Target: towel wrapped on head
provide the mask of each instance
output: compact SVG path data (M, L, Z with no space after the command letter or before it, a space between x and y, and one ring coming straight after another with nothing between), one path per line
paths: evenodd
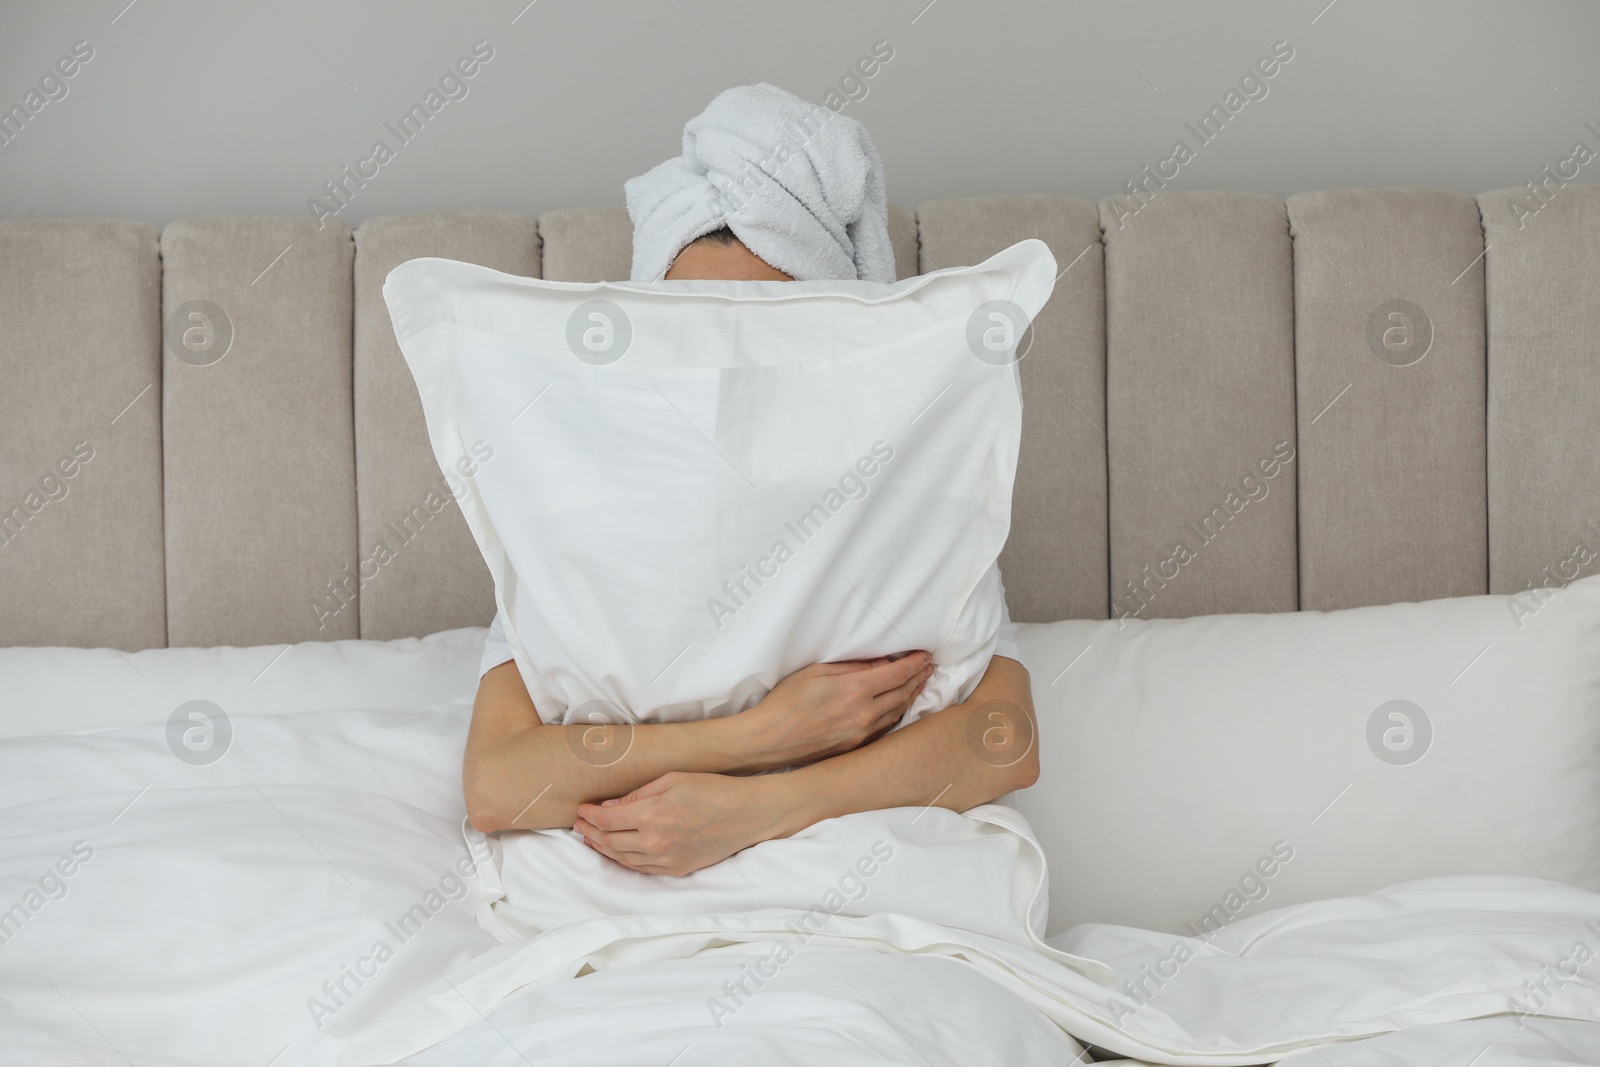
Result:
M626 202L634 225L632 281L659 281L682 249L701 236L726 225L756 256L798 280L850 278L883 282L896 280L888 227L886 187L881 163L870 135L861 124L764 82L725 90L683 128L683 153L624 183Z

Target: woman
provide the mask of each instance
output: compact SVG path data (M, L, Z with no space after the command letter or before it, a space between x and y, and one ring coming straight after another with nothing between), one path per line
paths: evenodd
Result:
M928 651L866 661L815 664L789 675L755 706L737 715L701 721L627 726L543 724L505 644L499 616L489 637L465 755L464 784L470 821L479 831L571 827L599 853L637 872L680 875L708 866L754 844L794 833L823 819L889 807L936 805L960 812L1032 784L1039 774L1030 683L1006 617L997 651L970 699L894 730L933 669ZM684 154L627 183L636 279L716 279L781 281L824 276L894 280L883 178L875 149L861 125L765 84L728 89L684 129ZM614 747L626 753L615 760L585 757Z

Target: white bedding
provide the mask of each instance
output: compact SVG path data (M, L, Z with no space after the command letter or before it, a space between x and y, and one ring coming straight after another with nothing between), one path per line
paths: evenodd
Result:
M332 707L419 708L471 692L479 676L476 666L485 641L483 627L464 627L413 639L318 641L245 647L155 648L126 653L112 648L0 647L0 737L19 737L64 730L83 730L165 720L181 703L201 696L233 713L274 714Z
M899 1063L936 1067L972 1067L977 1064L1073 1064L1083 1048L1041 1014L962 962L942 957L895 955L864 949L807 953L796 957L733 1016L712 1022L705 1004L760 956L737 947L696 956L610 969L582 978L523 990L436 1046L403 1061L413 1067L527 1067L584 1067L628 1063L660 1065L820 1065L850 1067Z
M461 828L458 763L469 706L461 700L424 712L356 711L234 716L234 742L224 758L205 767L184 763L168 750L164 722L88 734L0 742L0 910L20 905L30 912L5 929L0 951L0 1063L267 1064L311 1021L310 998L331 1002L321 983L337 981L382 939L396 948L355 999L329 1005L341 1020L423 985L447 964L463 962L494 943L476 922L457 864L469 855ZM89 857L56 887L39 885L45 871L77 845ZM386 927L421 902L428 912L393 932ZM430 889L440 894L438 911L427 906Z
M1149 1062L1259 1064L1317 1042L1294 1063L1466 1062L1491 1041L1507 1062L1593 1062L1600 1019L1600 896L1527 878L1436 879L1375 894L1267 911L1229 925L1207 945L1126 927L1083 926L1043 943L1044 862L1025 823L1011 810L988 806L967 817L909 808L849 817L747 851L695 881L613 880L551 891L555 902L583 900L594 915L528 916L496 906L498 863L471 866L475 836L462 828L458 764L469 702L464 698L409 712L348 710L236 716L226 758L198 767L170 753L164 723L0 743L0 909L24 908L0 945L0 1064L262 1065L296 1063L664 1063L1071 1063L1079 1040ZM861 878L866 894L835 909L826 892L881 840L893 851ZM591 875L562 833L537 835L573 880ZM809 904L821 903L820 933L795 935ZM486 910L500 935L544 931L500 943L473 918ZM358 991L348 969L371 972ZM1142 968L1169 975L1157 989Z
M1089 920L1185 932L1231 923L1243 911L1368 892L1405 881L1459 874L1540 876L1600 892L1600 575L1522 598L1486 595L1322 611L1028 624L1020 628L1040 720L1040 780L1015 800L1037 829L1051 861L1093 864L1098 878L1062 877L1052 885L1051 932Z

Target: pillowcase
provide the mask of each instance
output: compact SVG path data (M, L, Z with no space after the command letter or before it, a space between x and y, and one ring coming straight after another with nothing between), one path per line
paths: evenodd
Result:
M1051 932L1086 922L1108 922L1203 936L1244 914L1327 897L1370 892L1408 880L1451 875L1536 876L1600 892L1600 579L1597 575L1556 591L1461 598L1324 612L1019 625L1019 639L1032 669L1041 745L1041 778L1013 799L1033 825L1051 863Z
M240 647L229 646L157 648L125 653L112 648L0 647L0 693L6 694L4 714L0 714L0 738L112 727L166 720L192 700L207 700L227 715L284 713L335 708L402 709L422 707L470 695L475 691L485 629L467 626L422 637L381 641L352 639Z
M461 509L492 574L514 661L545 722L680 721L738 712L755 703L783 677L811 663L929 649L938 667L903 721L963 699L978 682L994 649L1004 601L995 561L1007 535L1020 426L1019 353L1026 352L1026 329L1054 287L1055 262L1044 243L1029 239L979 264L886 284L859 281L556 283L434 257L408 261L391 271L383 287L397 338L419 388L433 450L442 468L469 476Z

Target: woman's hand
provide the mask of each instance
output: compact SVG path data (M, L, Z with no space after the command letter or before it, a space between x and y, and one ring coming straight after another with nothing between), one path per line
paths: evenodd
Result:
M856 749L893 728L920 692L934 669L929 652L917 651L899 658L812 664L784 678L757 705L732 718L745 735L747 746L758 754L754 769L770 769L807 763Z
M777 793L763 778L744 778L708 773L670 772L622 797L597 804L580 804L574 828L591 848L627 868L644 873L680 876L716 863L749 846L777 835L774 830L781 813L776 807Z

